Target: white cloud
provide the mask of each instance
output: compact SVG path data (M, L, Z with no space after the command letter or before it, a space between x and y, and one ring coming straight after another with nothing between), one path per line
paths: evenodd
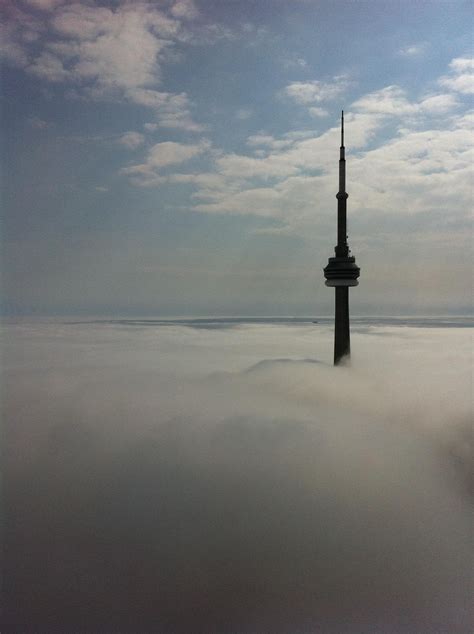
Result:
M28 56L23 46L16 39L6 25L0 25L0 54L3 59L13 65L23 67L27 65L28 61Z
M328 115L328 111L320 107L312 106L314 107L310 107L308 111L311 116L319 118L320 117L324 117Z
M176 0L171 8L171 14L177 18L185 19L189 20L198 17L199 13L195 4L192 0Z
M23 11L14 5L8 7L8 18L2 28L3 55L10 63L24 67L32 74L46 81L58 83L67 81L76 85L74 89L68 89L68 93L80 98L126 101L154 109L158 126L184 130L188 132L201 132L205 127L192 120L190 98L183 92L176 94L159 90L162 80L163 66L171 60L181 59L177 44L201 44L222 39L235 39L235 32L218 24L207 23L201 19L193 0L180 0L161 2L123 0L109 7L87 2L62 2L58 0L29 0L30 7L46 11L42 16L36 11ZM250 117L250 111L243 110L236 116L244 118ZM45 32L45 37L39 41L38 32ZM244 32L239 31L240 38L244 36Z
M306 60L302 57L294 54L288 54L282 58L282 62L283 67L287 69L291 69L304 70L308 68L308 64Z
M472 110L459 117L456 117L454 121L454 125L459 128L470 130L471 132L474 128L474 111Z
M454 109L459 105L455 96L451 94L439 94L424 98L419 105L420 109L424 112L435 115L448 113Z
M39 9L47 11L50 11L61 5L65 3L65 0L26 0L27 4Z
M252 135L247 138L247 144L251 146L261 146L261 145L273 147L274 142L275 144L275 139L272 135L258 134L256 135Z
M421 212L449 211L452 219L463 217L469 212L470 189L469 182L472 158L471 140L462 129L426 130L425 131L408 131L352 161L350 170L353 176L351 191L351 199L356 207L371 209L375 214L378 209L398 214L415 214Z
M124 100L153 109L159 125L166 128L177 128L195 132L200 131L204 128L192 120L191 105L185 92L174 94L157 90L162 78L162 68L166 53L178 41L184 37L182 19L190 20L197 15L192 2L180 0L167 9L148 2L123 2L113 9L91 4L70 3L66 4L37 0L35 6L48 9L56 8L51 18L52 31L44 41L38 51L32 48L30 53L24 39L33 40L39 28L37 18L17 12L4 28L5 34L4 41L5 55L14 63L26 67L29 72L46 81L58 83L67 81L76 84L75 92L78 96L95 99L113 99Z
M58 33L76 39L78 58L71 68L72 75L81 79L93 79L100 87L128 89L152 84L159 80L158 56L164 47L169 44L165 38L174 35L179 25L159 11L141 3L132 5L123 5L115 11L100 7L90 7L75 4L64 8L53 18L53 25Z
M402 90L390 87L381 95L370 94L357 102L368 109L357 114L346 112L346 142L348 149L348 178L351 208L358 210L357 217L380 219L380 209L384 211L384 218L392 218L395 226L401 222L399 232L409 231L420 240L432 241L442 234L447 242L457 223L463 222L470 205L471 142L464 129L468 124L467 115L454 116L450 113L457 103L452 95L436 95L424 98L417 102L409 102ZM315 226L330 231L328 209L335 208L334 195L337 184L337 149L339 141L339 124L322 134L302 139L307 132L295 131L293 142L287 145L271 135L261 133L247 138L249 148L263 148L259 157L225 153L214 158L214 171L207 174L176 174L167 176L166 181L193 183L197 188L193 198L198 202L193 208L198 212L212 213L254 215L273 218L286 225L284 231L306 236L313 233ZM378 143L376 135L391 118L403 117L405 122L408 116L413 117L412 128L400 129L393 138ZM421 230L416 218L418 214L430 214L432 221L426 221L426 228L440 221L447 209L452 227L442 232ZM430 123L432 115L443 117L444 127L424 129ZM375 147L362 152L370 141L376 140ZM398 233L394 228L392 238ZM381 240L389 239L381 235Z
M157 123L145 123L144 126L145 130L152 132L156 131L158 128L159 127Z
M418 57L426 52L428 48L428 45L425 41L420 43L414 44L403 47L398 51L398 55L405 57Z
M299 140L315 136L315 132L312 130L289 130L291 131L285 133L283 136L286 139L295 140Z
M127 91L127 97L133 103L153 109L157 117L158 123L161 127L170 128L179 128L191 132L201 132L205 127L193 121L190 110L190 103L186 93L174 94L150 89L140 88L135 88L132 90Z
M462 58L456 58L451 61L449 67L454 71L458 73L470 71L470 72L474 72L474 58L468 58L464 57Z
M372 114L393 115L401 116L405 114L410 114L414 113L416 109L414 105L409 103L406 97L404 90L397 86L392 85L365 95L352 104L352 107L359 111Z
M143 134L134 131L130 131L123 134L118 140L120 144L132 150L136 149L141 146L144 142L144 138Z
M263 146L269 149L270 153L260 158L234 154L218 156L215 160L215 171L222 178L211 185L202 186L197 179L193 181L199 188L194 197L203 201L196 206L196 210L211 213L251 214L270 217L283 218L295 227L300 223L302 217L312 217L314 222L315 202L332 189L328 174L336 181L336 177L333 173L337 166L335 153L339 140L339 128L335 127L323 134L304 139L308 132L295 131L294 138L281 143L269 135L257 135L248 138L248 142L251 147ZM347 120L351 127L351 147L363 147L372 136L380 123L377 117L347 114ZM255 187L258 180L264 181L265 187ZM266 183L269 179L275 181L271 189ZM321 172L318 176L308 175L316 171Z
M113 32L114 28L113 24L118 27L113 11L104 7L93 6L89 6L79 3L73 3L68 6L64 7L54 15L52 22L53 28L63 37L70 37L74 38L79 42L96 39L99 35Z
M246 144L250 146L250 147L259 148L265 147L269 150L280 150L286 148L290 146L294 143L296 139L286 136L286 134L284 138L276 138L270 135L262 134L255 134L257 135L252 135L247 138ZM260 152L261 150L257 150Z
M447 77L443 79L440 83L444 86L453 90L460 93L467 94L474 94L474 77L470 74L463 74L455 77Z
M28 45L37 40L40 34L44 29L42 22L32 15L23 11L16 5L6 5L6 15L0 19L0 56L7 62L15 66L24 67L28 65L29 59ZM2 9L1 2L0 9Z
M349 79L344 75L334 77L331 82L323 82L318 80L293 82L286 86L284 90L284 94L300 105L309 105L332 100L345 92L349 85Z
M289 162L287 155L283 154L274 153L262 159L235 154L228 154L221 157L216 160L216 165L217 171L227 177L239 179L247 179L260 178L267 179L277 177L283 177L296 172L297 167Z
M469 147L465 133L455 128L467 125L467 117L451 115L458 105L455 95L447 93L425 95L418 100L409 100L405 91L398 86L389 86L359 98L353 105L357 113L346 113L346 142L351 153L349 169L351 205L363 211L367 219L383 209L386 216L413 217L420 213L431 213L440 217L445 209L461 208L452 213L452 221L460 219L469 205ZM327 209L334 205L334 191L337 181L337 150L339 139L339 122L323 134L295 130L280 138L261 132L247 138L247 145L260 153L256 157L232 153L215 156L214 170L206 174L168 174L153 182L149 178L147 184L158 184L162 182L193 183L197 189L193 196L197 203L193 208L197 211L208 213L252 214L276 219L287 225L283 230L305 235L314 230L316 215L319 228L329 223ZM401 119L407 128L392 138L364 153L357 154L357 149L364 149L388 121ZM443 119L445 129L422 129L430 126L432 116Z
M70 78L70 74L68 70L65 69L61 60L55 55L46 51L40 54L28 68L28 71L40 78L52 82L61 82Z
M262 158L258 158L235 154L226 154L217 158L215 162L217 171L232 180L283 178L291 176L301 171L326 170L331 161L335 147L339 145L339 121L336 126L317 136L312 133L310 138L299 137L301 132L297 131L296 138L292 144L279 144L277 140L273 141L274 151ZM378 118L360 114L354 115L347 113L347 121L351 123L351 142L353 148L363 147L372 136L375 130L381 125ZM250 137L252 144L256 137ZM267 144L272 143L270 139L266 139Z
M383 115L397 117L412 116L429 113L435 115L448 113L457 107L458 103L455 97L450 94L437 94L425 97L418 101L409 101L404 90L400 86L392 85L364 96L352 104L352 107L361 112L379 115Z
M450 89L456 92L464 94L474 94L474 76L473 72L474 68L474 61L472 58L462 57L453 59L450 64L451 74L440 78L439 82L442 86Z
M231 214L273 217L281 214L277 210L281 201L281 196L275 188L256 188L249 189L225 196L215 202L198 204L194 207L198 211L209 213L221 213L223 212Z
M150 149L148 160L149 165L159 168L170 165L184 162L203 152L210 147L205 141L198 144L190 145L173 142L163 142L157 144Z
M239 120L246 120L252 117L253 113L252 109L248 108L240 108L236 111L235 116L235 118Z
M113 38L116 45L129 41L136 44L134 36L152 33L162 38L167 38L175 36L179 29L179 21L169 17L162 11L154 5L142 2L120 4L115 11L102 7L72 4L62 8L55 16L53 20L53 27L62 35L75 37L81 41L86 40L93 40L102 35L109 35Z
M42 119L37 116L32 116L27 119L28 124L32 127L36 129L45 129L50 128L52 124L47 121Z
M144 163L122 168L121 173L133 178L133 182L138 185L147 186L163 183L163 179L161 175L161 170L170 166L184 163L197 156L202 154L210 149L210 144L208 140L203 140L196 144L186 144L174 142L163 142L156 144L149 149L147 157Z

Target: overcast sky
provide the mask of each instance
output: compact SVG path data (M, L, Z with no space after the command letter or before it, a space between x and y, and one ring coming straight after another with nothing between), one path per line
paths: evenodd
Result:
M472 168L472 3L460 1L420 2L281 0L161 0L153 2L65 2L61 0L2 0L5 60L2 85L4 310L8 313L64 314L217 315L321 315L332 313L333 291L325 287L322 270L335 244L339 112L347 111L346 126L349 243L361 269L360 286L350 292L353 314L467 313L470 307Z

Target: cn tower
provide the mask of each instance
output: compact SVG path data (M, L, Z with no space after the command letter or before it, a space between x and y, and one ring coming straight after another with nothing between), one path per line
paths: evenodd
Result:
M360 268L356 265L355 257L351 255L347 240L347 201L348 195L345 190L346 186L346 168L344 138L344 113L342 110L341 121L341 140L339 166L339 190L336 196L337 200L337 245L335 249L335 257L330 257L327 266L323 269L326 280L326 286L335 287L335 329L334 352L334 364L337 365L343 361L347 361L350 357L350 333L349 310L349 287L358 285L358 278L360 274Z

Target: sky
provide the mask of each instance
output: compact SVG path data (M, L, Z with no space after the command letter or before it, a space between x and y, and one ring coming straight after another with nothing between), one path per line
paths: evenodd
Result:
M353 314L467 314L471 309L472 236L470 211L472 200L472 3L459 0L437 2L269 0L182 0L91 2L65 2L61 0L2 0L3 25L2 124L2 208L3 312L7 314L182 315L329 315L333 309L333 291L324 286L323 270L336 242L336 200L340 110L345 109L349 243L361 269L360 286L350 291Z

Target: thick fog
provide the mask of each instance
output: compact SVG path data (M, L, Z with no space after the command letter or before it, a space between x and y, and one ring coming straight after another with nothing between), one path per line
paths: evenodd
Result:
M469 479L472 456L471 328L358 327L352 335L352 367L332 367L332 332L328 325L247 325L213 328L117 323L21 323L6 325L3 351L4 467L4 632L265 633L470 633L472 483Z

